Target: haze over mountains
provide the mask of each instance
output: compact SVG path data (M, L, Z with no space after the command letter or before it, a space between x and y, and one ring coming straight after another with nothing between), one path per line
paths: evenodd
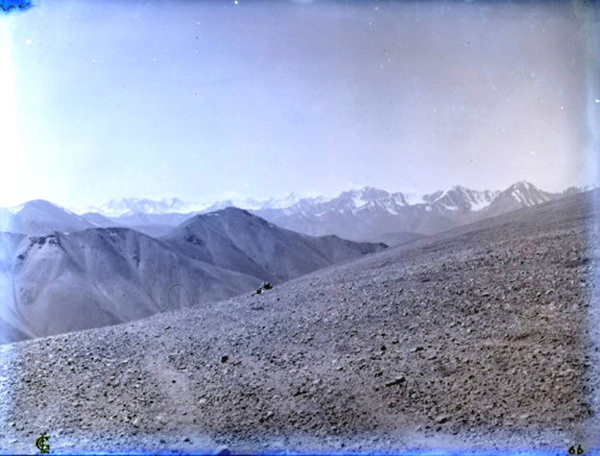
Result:
M2 303L0 342L7 342L120 323L139 319L156 313L218 300L255 290L265 280L278 283L345 260L384 249L386 245L371 243L357 243L330 236L318 238L304 235L280 228L241 209L232 208L193 217L158 240L131 228L117 227L99 227L92 221L43 201L32 201L9 213L12 219L7 225L18 230L21 234L3 233L1 245L0 272Z
M429 235L491 216L521 208L558 199L568 193L581 191L574 187L560 193L548 193L525 181L520 181L501 191L478 191L459 186L420 196L401 192L391 192L371 187L345 191L333 198L319 196L303 198L296 194L291 194L284 198L259 201L253 199L221 201L202 205L185 203L178 199L156 201L128 198L94 208L97 212L84 214L87 219L98 222L101 215L110 219L99 221L104 227L113 224L132 227L152 235L165 235L167 231L197 213L204 213L232 206L243 208L279 226L302 233L316 236L334 234L344 238L359 241L381 241L413 239L417 235Z
M551 201L582 190L574 187L559 193L546 192L527 182L522 181L512 185L503 191L479 191L460 186L420 196L399 192L394 193L370 187L346 191L333 198L319 197L302 198L294 193L285 198L260 201L250 199L234 201L230 200L201 205L186 203L176 198L154 201L146 199L125 198L96 208L99 212L89 212L78 214L43 200L30 201L18 207L0 210L1 231L40 235L55 231L72 232L95 227L129 227L154 237L165 236L174 228L197 214L203 214L233 206L245 209L276 225L294 231L315 236L336 235L349 240L399 243L424 235L428 235L517 209Z
M2 244L2 296L7 305L0 316L5 341L40 336L134 320L159 312L224 298L251 291L265 281L279 283L337 263L382 250L387 246L408 243L428 235L518 209L549 202L578 191L572 188L561 194L548 193L527 182L519 182L502 191L477 191L458 186L417 198L401 193L392 193L369 187L344 192L334 198L298 198L295 194L286 200L248 201L255 209L249 211L232 207L206 213L168 212L188 207L180 200L153 201L128 199L110 203L114 213L129 208L129 212L116 217L95 213L78 214L42 200L30 201L18 207L2 210L2 231L6 232Z
M54 231L65 232L72 232L97 227L97 225L91 221L66 209L64 209L44 200L34 200L25 203L17 207L8 209L2 209L0 213L0 231L37 235L49 234Z

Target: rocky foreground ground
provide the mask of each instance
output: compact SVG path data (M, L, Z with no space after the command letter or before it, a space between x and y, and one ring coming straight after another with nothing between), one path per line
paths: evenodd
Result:
M441 448L553 448L563 454L569 445L579 442L589 449L599 444L594 409L596 351L592 336L595 330L593 272L598 256L592 193L518 212L316 272L255 295L247 295L194 308L160 315L132 323L7 345L0 348L2 400L0 446L4 451L35 452L34 440L41 432L49 432L52 452L73 452L78 450L215 451L226 445L231 451Z

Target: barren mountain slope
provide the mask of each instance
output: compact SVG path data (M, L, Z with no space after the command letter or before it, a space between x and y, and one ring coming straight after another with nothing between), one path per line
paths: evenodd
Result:
M423 239L427 236L416 233L408 232L387 232L389 233L384 233L370 240L370 242L382 242L391 247L393 247Z
M34 235L40 235L49 234L55 231L68 232L72 232L95 227L94 223L90 222L85 218L44 200L35 200L27 202L18 208L13 208L14 213L10 213L4 220L2 230Z
M590 414L591 365L587 320L592 266L598 262L598 251L587 248L590 238L598 245L598 231L593 226L591 193L523 211L473 230L465 229L312 273L257 296L247 295L198 307L159 315L138 322L10 345L3 348L0 379L11 400L4 403L6 425L1 427L0 447L32 452L35 436L48 429L55 449L202 449L225 442L234 450L291 447L339 449L344 442L349 448L473 447L545 446L563 453L572 442L593 447L595 435L584 427Z
M231 207L215 212L194 216L161 239L180 253L205 262L277 283L302 275L332 264L384 249L386 245L371 243L358 243L341 239L336 236L315 237L304 235L278 227L261 218L241 209Z
M37 337L125 322L145 317L161 311L171 310L201 302L229 297L251 290L261 283L255 278L180 256L165 245L147 236L127 228L107 228L87 230L71 234L56 233L48 236L27 237L22 240L12 255L14 266L8 269L14 299L3 301L14 303L3 308L3 314L8 322L32 337Z

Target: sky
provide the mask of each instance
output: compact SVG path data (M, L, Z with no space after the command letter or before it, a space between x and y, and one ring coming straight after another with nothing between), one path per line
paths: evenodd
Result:
M519 180L528 180L546 190L559 191L571 185L591 185L597 181L598 120L600 89L591 23L597 19L580 3L565 1L439 1L231 1L39 0L26 12L0 16L0 188L0 206L13 206L38 197L72 208L101 204L113 198L132 197L160 198L176 196L189 201L216 199L231 192L260 199L290 193L335 194L347 188L368 185L392 191L429 192L458 184L477 189L502 189Z

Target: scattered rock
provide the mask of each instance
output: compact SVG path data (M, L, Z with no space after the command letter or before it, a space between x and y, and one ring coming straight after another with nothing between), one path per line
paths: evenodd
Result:
M435 422L438 424L442 424L448 422L450 418L448 415L439 415L435 417Z
M387 387L397 385L401 385L405 383L406 381L405 377L403 376L399 376L394 379L385 383L386 388Z

